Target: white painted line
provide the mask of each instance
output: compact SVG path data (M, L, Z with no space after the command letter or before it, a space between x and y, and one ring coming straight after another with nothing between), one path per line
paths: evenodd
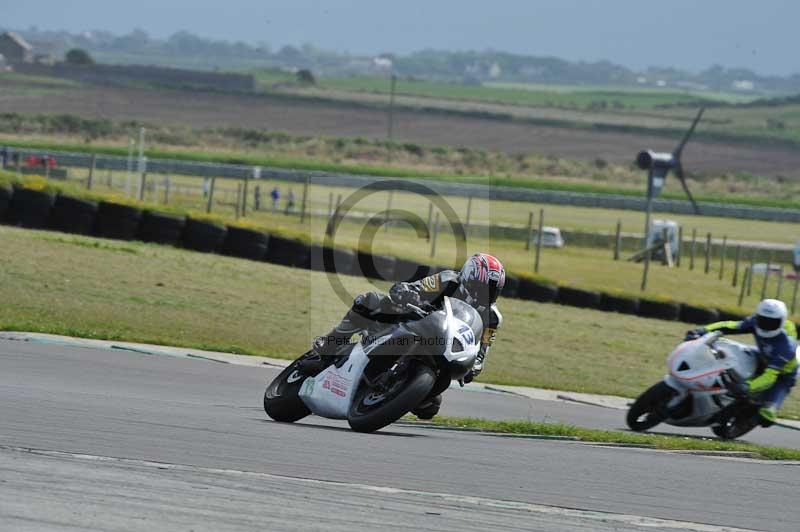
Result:
M164 470L211 473L215 474L244 476L328 487L344 487L368 492L424 498L428 500L432 498L447 502L470 506L510 510L522 513L557 516L593 522L616 523L628 526L664 530L678 530L696 532L754 532L753 530L700 523L635 515L569 508L516 501L436 492L430 492L364 484L333 481L229 469L208 468L195 466L83 454L5 446L0 446L0 450L29 453L42 456L117 463Z

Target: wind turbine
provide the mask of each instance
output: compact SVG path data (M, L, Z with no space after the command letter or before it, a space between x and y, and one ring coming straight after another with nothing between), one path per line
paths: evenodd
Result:
M682 151L692 135L706 108L700 108L692 124L681 141L672 153L656 152L649 150L640 151L636 159L637 165L643 170L648 170L648 184L644 238L646 244L649 233L652 208L652 200L659 195L664 186L669 170L674 170L683 188L693 207L695 214L700 214L700 210L687 185L681 159Z

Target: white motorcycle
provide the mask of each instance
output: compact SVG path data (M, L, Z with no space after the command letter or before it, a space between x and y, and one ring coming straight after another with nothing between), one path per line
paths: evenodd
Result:
M478 355L483 324L479 313L463 301L446 297L440 310L406 304L407 314L376 333L363 332L361 341L342 347L329 365L316 375L308 375L299 370L299 362L311 354L307 353L292 363L269 384L264 394L264 410L273 420L284 422L295 422L311 414L333 419L346 419L353 430L361 432L374 432L394 422L426 401L447 389L453 380L461 380L472 368Z
M637 398L628 411L627 424L633 431L645 431L663 422L674 426L689 427L710 426L713 433L722 439L736 439L759 425L757 413L758 403L753 398L736 397L729 392L728 384L732 382L742 382L753 377L759 369L759 358L755 347L721 337L720 332L710 332L697 339L681 343L667 358L669 372L662 381L652 386Z

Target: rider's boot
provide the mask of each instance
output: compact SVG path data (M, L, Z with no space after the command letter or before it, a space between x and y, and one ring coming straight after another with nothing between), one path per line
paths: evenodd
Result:
M334 356L342 347L348 344L350 339L353 335L361 330L360 327L355 326L347 315L340 324L326 335L318 337L313 340L311 354L299 362L298 368L305 373L311 374L320 372L331 363Z
M442 395L440 394L425 400L410 412L415 415L420 419L425 420L432 419L439 411L442 401Z

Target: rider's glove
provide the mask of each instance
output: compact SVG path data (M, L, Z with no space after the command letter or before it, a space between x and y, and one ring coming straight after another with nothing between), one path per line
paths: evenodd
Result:
M699 338L707 333L706 329L703 327L698 328L687 331L685 336L684 341L690 341Z
M728 372L724 372L720 377L723 385L732 396L737 397L747 397L749 391L749 387L748 383L737 379Z
M404 306L410 304L419 306L420 302L419 294L414 290L402 284L392 288L390 292L390 298L395 305Z

